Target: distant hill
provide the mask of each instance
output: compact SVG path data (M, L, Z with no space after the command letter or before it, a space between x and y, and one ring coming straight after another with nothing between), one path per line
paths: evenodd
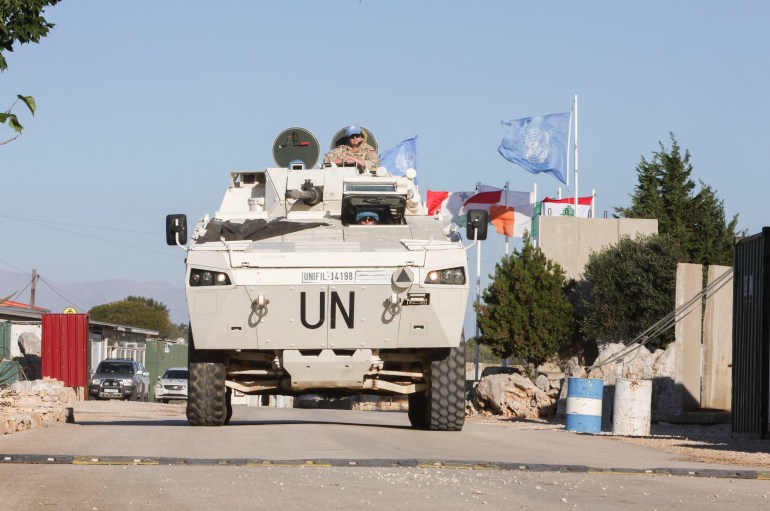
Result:
M184 290L166 283L157 281L145 282L136 282L123 279L114 279L83 283L59 283L43 277L37 284L35 306L47 308L54 312L61 312L68 307L74 307L80 312L86 312L94 306L121 300L129 296L139 296L153 299L166 305L170 312L171 321L176 324L189 322ZM0 270L0 298L4 298L12 293L24 290L21 294L12 298L15 301L29 304L30 292L29 283L32 275Z

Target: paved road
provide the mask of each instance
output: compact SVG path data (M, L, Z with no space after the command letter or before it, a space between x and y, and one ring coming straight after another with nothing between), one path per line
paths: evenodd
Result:
M430 509L551 509L555 506L596 510L627 509L673 509L696 505L700 510L734 508L758 509L770 507L770 481L755 479L769 475L751 468L678 461L673 455L600 436L579 435L559 429L509 429L486 424L469 424L459 433L411 431L404 413L393 413L236 407L231 425L223 428L192 428L181 415L151 419L124 417L76 416L76 423L0 437L0 500L10 509L38 509L50 506L59 509L245 509L392 509L396 507Z

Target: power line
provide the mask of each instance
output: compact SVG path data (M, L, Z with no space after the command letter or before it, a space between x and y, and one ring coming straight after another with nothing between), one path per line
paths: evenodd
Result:
M26 273L26 271L14 265L8 261L2 258L0 258L0 261L4 262L4 263L22 273Z
M111 227L82 224L52 220L20 217L2 214L0 214L0 217L27 222L37 222L48 223L78 227L97 229L113 231L118 231L135 233L140 234L146 234L156 236L162 235L162 233L156 232L151 232Z
M91 302L66 292L62 291L61 292L55 288L48 282L44 279L42 277L38 276L40 282L44 283L50 289L57 295L68 303L72 303L78 306L76 307L83 310L89 309L86 307L82 307L74 300L72 298L79 300L81 300L86 303L90 303L92 305L96 305ZM64 294L70 295L70 297L64 296Z
M120 246L171 257L178 258L182 258L182 256L175 253L162 252L157 250L148 249L134 245L118 242L86 234L76 232L64 229L57 228L50 226L38 223L36 221L17 218L15 218L16 220L31 224L40 227L70 234L100 241ZM2 217L11 218L4 215L0 215Z
M701 304L703 299L708 299L730 281L734 277L732 268L726 271L702 289L686 302L638 335L636 338L624 343L624 348L618 352L608 357L606 360L596 361L589 369L603 366L621 359L627 355L647 344L656 337L671 328L682 318L695 310L695 306Z
M8 297L0 299L0 303L14 299L14 297L20 297L23 292L31 285L33 281L37 279L37 276L36 276L26 284L24 288L19 291L17 291L8 296Z

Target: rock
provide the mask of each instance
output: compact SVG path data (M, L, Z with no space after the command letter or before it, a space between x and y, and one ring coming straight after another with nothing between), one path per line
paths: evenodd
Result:
M572 357L567 363L566 372L566 377L575 377L582 378L586 376L586 372L584 367L580 365L576 357Z
M604 379L603 408L603 427L608 425L612 415L612 407L614 403L614 390L617 378L629 378L648 379L653 381L652 400L651 408L653 413L678 411L679 404L677 389L675 383L676 360L674 343L669 344L666 350L657 350L653 352L642 346L630 351L621 358L614 360L626 347L621 343L606 343L601 350L596 362L603 365L591 368L587 377Z
M537 377L537 378L534 383L540 389L547 392L548 391L550 387L550 383L548 377L543 374L542 374Z
M24 332L19 335L18 341L18 345L22 354L26 356L33 355L40 357L41 355L41 341L35 332Z
M529 379L519 374L498 374L487 376L481 379L477 388L477 400L481 409L488 408L496 414L526 418L541 418L553 416L555 405L555 400L549 396L545 391L538 387Z
M46 425L66 422L71 415L70 408L76 397L74 389L64 386L63 382L47 378L42 380L26 381L18 381L11 384L9 388L0 390L0 434L7 434L28 429L38 428Z

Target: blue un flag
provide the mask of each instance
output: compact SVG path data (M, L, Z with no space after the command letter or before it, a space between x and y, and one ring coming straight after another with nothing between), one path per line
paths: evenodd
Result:
M566 184L569 124L570 113L556 113L543 116L518 119L501 122L509 127L499 147L498 151L505 159L522 167L530 173L549 173Z
M380 154L380 165L386 167L390 174L396 176L404 176L407 169L412 168L417 169L417 134L412 138L406 139L395 146L387 150Z

